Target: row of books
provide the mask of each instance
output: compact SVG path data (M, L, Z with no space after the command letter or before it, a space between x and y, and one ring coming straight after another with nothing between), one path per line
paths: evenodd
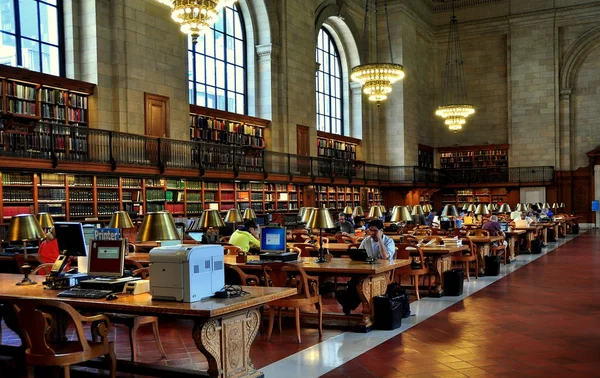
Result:
M93 201L93 194L91 191L87 190L73 190L69 191L69 200L72 201Z
M37 116L37 107L36 103L23 101L21 100L9 99L7 111L10 113L14 113L32 116Z
M184 213L185 208L184 205L185 204L173 204L167 203L165 207L165 210L167 210L171 212L172 213Z
M25 85L14 82L7 82L7 95L12 96L22 99L30 101L36 101L36 86L31 86Z
M3 173L2 177L2 181L4 185L33 185L33 174L11 173Z
M93 216L94 214L92 205L84 204L71 204L69 208L69 212L70 216Z
M226 144L230 144L244 146L250 146L265 147L265 139L261 136L255 136L230 132L219 130L192 128L194 129L190 129L190 139L193 141L203 140Z
M2 194L3 202L33 202L33 195L32 190L22 189L11 189L9 190L4 190Z
M87 121L87 114L86 116L87 111L85 109L75 108L69 108L68 110L69 122L76 123L86 123Z
M118 187L119 185L119 179L116 177L106 177L100 176L96 178L96 183L98 187ZM132 180L127 178L126 178L121 179L124 180Z
M115 212L119 210L119 205L115 204L116 205L110 204L101 204L103 205L98 204L97 209L98 207L98 215L111 215Z
M46 212L54 216L65 216L66 212L65 211L65 205L63 204L38 204L38 212Z
M166 201L168 202L172 202L174 201L179 202L183 202L184 200L184 192L180 191L172 192L174 191L167 191L165 197Z
M165 201L166 199L166 194L164 191L160 190L146 190L146 201Z
M91 176L85 176L71 175L67 177L68 185L69 186L92 187L93 185L93 177Z
M38 200L59 201L65 201L66 199L66 191L65 189L57 188L39 188L38 191Z
M98 191L97 194L97 200L100 201L119 201L119 193L116 191Z
M196 129L208 129L225 131L231 133L236 133L255 136L258 137L263 137L263 132L262 128L231 121L216 119L205 117L192 115L190 118L190 127Z

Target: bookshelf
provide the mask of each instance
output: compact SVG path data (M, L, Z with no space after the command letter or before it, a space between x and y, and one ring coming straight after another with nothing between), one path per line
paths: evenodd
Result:
M227 182L191 180L164 178L103 176L53 173L21 173L5 172L0 174L2 181L0 191L3 199L0 210L5 222L14 215L24 213L36 214L43 211L51 213L57 220L83 221L87 218L96 218L108 221L115 211L122 210L142 215L146 212L169 210L175 217L182 216L189 217L198 216L205 209L217 209L224 215L227 210L237 207L241 210L252 208L257 214L272 213L279 213L284 220L288 215L291 223L302 204L302 187L294 184L278 184L272 183L232 181Z
M426 145L418 144L418 167L425 168L434 168L434 148Z
M506 203L508 200L508 194L506 188L499 187L497 188L488 188L466 189L442 189L441 196L441 203L442 207L447 204L453 204L459 209L465 203L484 204L497 203Z
M495 168L508 167L508 153L509 145L483 145L479 146L449 147L439 148L440 158L440 167L443 169L460 169L483 168Z
M357 160L357 146L362 142L358 139L317 131L317 156L321 157L332 158L354 161Z
M353 208L361 205L361 193L359 187L339 186L318 185L315 187L316 195L316 206L327 208L333 211L342 211L347 205Z

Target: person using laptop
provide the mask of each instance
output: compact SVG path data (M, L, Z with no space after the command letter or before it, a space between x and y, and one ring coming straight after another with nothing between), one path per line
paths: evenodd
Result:
M345 214L341 212L340 212L338 216L338 220L336 223L336 228L337 226L342 235L346 236L355 234L354 233L354 225L347 219Z
M395 245L392 239L383 234L383 222L378 219L374 219L369 222L369 226L368 230L369 236L364 239L360 244L359 249L365 249L371 258L384 260L393 260L395 252ZM352 278L348 282L346 290L340 290L336 292L336 298L342 306L343 311L346 315L350 314L352 310L356 309L361 302L357 289L358 279Z
M498 221L498 217L496 215L492 215L489 221L483 224L482 228L483 230L487 230L489 232L490 236L496 236L502 231L502 227Z
M238 228L231 236L229 240L230 244L240 247L246 255L249 251L251 246L255 247L260 248L260 242L258 237L255 231L258 227L254 220L247 220L242 227Z

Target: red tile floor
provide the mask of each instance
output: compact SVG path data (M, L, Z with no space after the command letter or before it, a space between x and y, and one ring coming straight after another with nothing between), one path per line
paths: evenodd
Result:
M600 377L600 233L592 230L584 234L473 295L330 372L326 377L460 377L464 376L525 377ZM141 330L140 341L141 361L206 370L205 360L195 347L188 322L161 319L160 332L167 355L166 359L160 358L149 329ZM285 322L282 335L275 329L271 341L266 341L266 332L259 334L251 349L251 357L256 367L260 368L313 345L319 342L316 327L303 324L301 345L296 342L293 322ZM119 328L113 333L118 358L129 359L130 353L126 330ZM334 326L325 326L323 341L350 329L350 323L341 322ZM19 345L18 338L3 325L3 344ZM326 309L341 311L334 298L330 295L324 299ZM9 376L4 374L0 362L0 377L18 377L13 370ZM132 377L121 373L118 377Z

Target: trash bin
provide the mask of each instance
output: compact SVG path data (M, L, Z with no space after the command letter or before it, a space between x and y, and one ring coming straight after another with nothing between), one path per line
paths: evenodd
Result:
M485 256L485 276L498 276L500 273L500 257L498 256Z
M374 312L375 328L381 330L393 330L399 328L401 325L403 309L403 301L402 297L394 297L390 298L386 296L376 296L374 299Z
M464 269L453 269L443 272L444 286L444 295L449 296L459 296L463 294L464 274L465 276Z

